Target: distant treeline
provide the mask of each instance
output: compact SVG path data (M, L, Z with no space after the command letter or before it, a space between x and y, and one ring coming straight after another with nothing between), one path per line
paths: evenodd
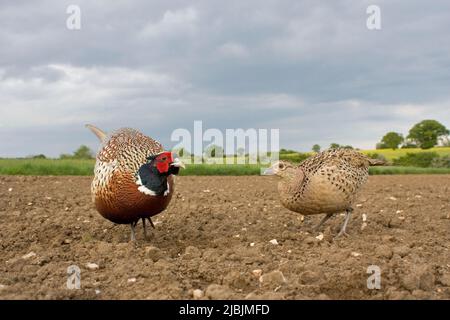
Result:
M410 130L405 138L402 133L394 132L389 132L384 135L376 146L377 152L366 152L362 151L371 157L391 161L392 165L399 166L429 168L450 168L450 153L439 154L436 152L417 152L417 149L407 153L399 152L394 155L390 154L389 160L386 156L386 149L409 149L418 148L424 150L428 150L436 146L450 147L449 130L442 124L435 120L424 120L414 125ZM204 152L205 158L194 155L182 148L178 150L174 150L179 156L185 159L189 158L194 159L202 158L202 162L207 162L206 158L222 158L226 159L226 163L233 163L233 159L243 158L248 159L249 155L243 148L239 148L234 155L225 155L223 147L212 144L208 146ZM279 158L283 160L287 160L298 163L308 158L314 153L320 152L322 148L316 143L312 148L312 152L303 153L294 150L284 149L279 149ZM87 146L83 145L71 154L61 154L59 159L68 160L87 160L94 159L94 153ZM328 148L343 148L354 149L351 145L343 145L336 143L331 143ZM41 154L28 157L30 159L46 159L46 155ZM267 156L270 157L274 154L268 153Z
M61 154L58 159L68 159L81 160L85 160L94 159L94 154L90 148L84 145L82 145L75 151L71 154ZM47 159L47 156L43 154L40 154L36 155L32 155L25 158L32 159Z

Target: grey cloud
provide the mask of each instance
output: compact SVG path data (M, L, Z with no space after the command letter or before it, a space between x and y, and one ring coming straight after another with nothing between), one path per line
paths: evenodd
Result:
M371 148L386 130L406 131L414 122L426 118L436 118L450 126L448 111L450 76L450 2L442 0L434 2L432 6L418 0L398 2L384 0L376 1L382 11L382 31L366 30L366 8L373 1L231 1L225 2L199 1L77 1L82 10L82 31L70 31L65 28L66 7L74 1L7 1L0 3L0 112L0 132L2 136L0 155L22 155L45 152L52 155L71 151L81 143L95 144L83 127L84 123L91 122L109 129L125 126L140 128L168 145L171 131L180 127L191 128L194 120L204 120L205 127L226 128L281 128L282 146L306 150L314 143L327 144L333 141Z

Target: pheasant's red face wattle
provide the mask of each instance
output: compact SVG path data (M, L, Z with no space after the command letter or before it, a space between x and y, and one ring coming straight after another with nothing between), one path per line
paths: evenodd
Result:
M169 170L170 165L173 161L172 153L170 152L163 152L157 156L155 160L156 166L157 169L159 173L164 174L162 173L167 173Z

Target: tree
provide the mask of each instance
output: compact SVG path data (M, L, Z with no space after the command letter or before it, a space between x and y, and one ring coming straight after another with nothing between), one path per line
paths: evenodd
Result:
M406 140L405 138L403 145L402 144L401 149L409 149L418 148L418 147L414 142L407 138Z
M317 152L315 153L319 153L321 150L321 149L320 145L316 144L312 147L312 151Z
M62 154L60 155L60 159L91 159L93 158L93 154L89 147L82 145L72 154Z
M330 149L335 149L340 148L340 145L337 143L331 143L330 145Z
M39 154L37 155L29 156L33 159L47 159L47 157L43 154Z
M280 149L279 153L282 154L286 154L297 153L297 151L289 149L281 148L283 149Z
M61 154L59 158L59 159L63 160L68 159L72 159L73 157L73 155L67 154Z
M172 151L181 158L187 158L191 156L190 152L184 148L179 148L181 149L176 149Z
M448 136L450 132L444 125L435 120L425 120L413 126L409 132L408 138L416 144L423 149L428 149L433 147L437 145L440 138Z
M399 148L399 147L404 141L402 134L394 132L388 132L388 133L384 135L381 141L381 146L385 148L393 149L394 150Z
M212 144L213 145L209 145L205 150L205 153L207 157L218 158L223 157L224 152L223 147Z
M74 152L73 157L75 159L92 159L93 157L92 152L89 148L88 146L82 145Z

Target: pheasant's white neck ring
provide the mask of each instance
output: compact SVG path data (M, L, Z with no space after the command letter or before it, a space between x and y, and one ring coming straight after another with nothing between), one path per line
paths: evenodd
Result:
M138 182L136 183L139 185L138 189L141 192L147 195L153 196L157 196L156 192L153 191L147 188L146 186L142 185L141 184L140 186ZM167 183L167 189L164 193L163 195L166 196L170 193L170 187L168 181Z
M159 178L159 180L156 176L155 179L151 179L149 180L153 180L157 179L162 183L156 183L158 182L154 181L151 183L144 184L141 178L141 176L138 171L136 175L137 181L136 179L136 183L138 186L138 190L143 193L150 196L156 196L160 195L167 196L170 192L170 186L167 180L167 177L164 176ZM152 186L155 189L157 190L152 190ZM165 183L165 189L164 186L164 181Z

